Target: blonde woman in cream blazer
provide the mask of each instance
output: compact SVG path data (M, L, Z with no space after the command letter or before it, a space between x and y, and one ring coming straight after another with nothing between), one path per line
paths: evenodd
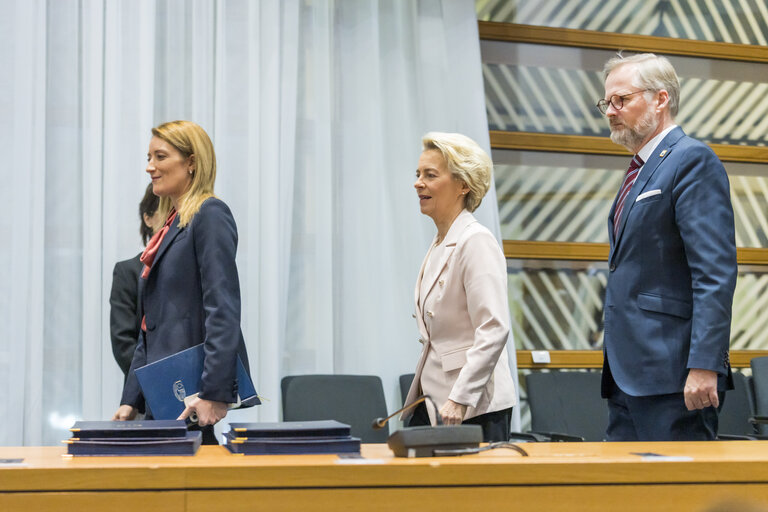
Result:
M409 425L436 424L437 414L445 424L472 423L482 425L485 441L508 441L512 408L517 402L514 384L508 361L506 343L509 335L506 262L496 238L469 213L475 210L490 186L492 162L485 152L472 140L462 135L432 132L425 135L415 185L422 213L431 217L437 228L437 233L420 269L415 290L415 314L423 347L406 400L407 405L426 393L434 403L434 407L421 404L412 413Z

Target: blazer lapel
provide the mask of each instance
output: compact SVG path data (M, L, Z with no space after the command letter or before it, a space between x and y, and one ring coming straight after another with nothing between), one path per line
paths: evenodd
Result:
M446 235L445 242L445 248L437 265L433 274L427 277L426 294L420 298L420 302L424 303L427 297L431 292L443 271L456 246L461 234L472 223L477 222L473 215L464 209L454 221Z
M669 155L673 147L676 143L684 134L681 128L677 127L670 132L657 146L649 159L643 166L637 179L630 190L625 201L617 237L613 242L612 247L615 248L621 239L632 210L636 200L665 157ZM613 229L612 221L609 220L611 231L608 236L611 237ZM615 200L612 208L610 218L612 218L615 207ZM616 251L612 250L611 255Z
M609 239L609 245L612 251L615 245L614 240L614 223L613 218L618 199L618 190L609 212L608 220L607 221L608 225Z
M420 293L421 285L425 268L431 249L430 249L424 258L420 269L415 288L415 307L417 323L422 339L427 340L429 336L423 316L423 311L421 306ZM430 247L434 246L435 238Z
M152 267L150 269L150 275L153 273L162 257L178 234L184 230L178 226L180 220L178 214L177 215L163 239L156 255L152 263Z

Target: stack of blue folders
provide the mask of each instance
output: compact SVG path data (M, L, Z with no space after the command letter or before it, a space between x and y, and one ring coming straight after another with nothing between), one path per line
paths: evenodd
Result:
M225 433L226 446L232 453L252 455L285 454L322 454L359 453L361 440L350 435L350 426L333 420L318 421L270 423L231 423L229 432Z
M174 455L194 455L202 443L202 433L198 431L188 432L184 420L147 420L145 421L77 421L70 430L73 437L63 442L68 444L68 454L80 456L151 456Z

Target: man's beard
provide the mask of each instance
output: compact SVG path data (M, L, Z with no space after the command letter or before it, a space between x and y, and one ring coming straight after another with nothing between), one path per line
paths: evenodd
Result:
M611 125L611 133L610 138L615 143L623 146L633 152L640 149L640 145L646 138L646 137L656 129L658 125L658 120L655 115L653 108L649 108L640 120L638 120L635 126L629 126L625 124L622 129L614 129Z

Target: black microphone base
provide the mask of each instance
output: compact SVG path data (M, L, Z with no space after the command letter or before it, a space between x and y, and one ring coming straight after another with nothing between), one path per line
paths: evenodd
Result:
M399 430L389 436L387 443L396 457L434 457L434 450L450 450L472 448L477 448L483 440L482 427L478 425L441 425L439 426L428 426L410 427Z

